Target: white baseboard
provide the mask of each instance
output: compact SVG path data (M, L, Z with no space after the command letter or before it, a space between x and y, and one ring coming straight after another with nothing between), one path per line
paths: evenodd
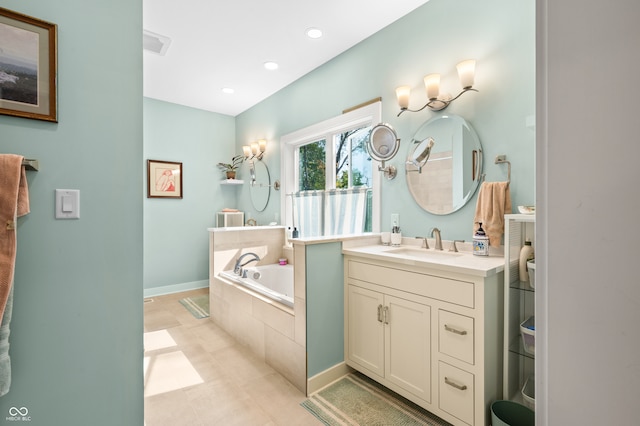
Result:
M176 293L210 287L208 278L207 280L196 281L165 286L145 289L143 290L143 294L144 298L159 296Z
M345 361L334 366L307 379L307 396L319 390L346 375L354 371L351 367L347 366Z

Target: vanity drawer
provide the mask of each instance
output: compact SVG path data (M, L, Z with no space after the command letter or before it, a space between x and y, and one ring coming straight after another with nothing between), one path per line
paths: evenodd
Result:
M443 310L439 310L439 330L438 334L439 342L439 350L440 352L470 364L474 365L474 318Z
M388 287L392 282L394 288L415 294L467 307L474 308L474 283L414 272L388 267L380 266L353 260L349 260L348 265L347 277Z
M470 425L474 425L474 375L443 362L439 362L439 408L457 418Z

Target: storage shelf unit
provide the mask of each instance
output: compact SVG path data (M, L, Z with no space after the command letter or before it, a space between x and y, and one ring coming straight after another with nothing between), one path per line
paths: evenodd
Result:
M528 282L521 282L519 272L519 258L520 250L527 239L531 241L535 250L535 215L509 214L505 216L505 231L504 308L504 360L503 383L503 398L523 403L523 398L521 392L529 376L533 376L535 371L535 355L525 352L520 332L520 324L530 316L535 315L535 290L531 288Z

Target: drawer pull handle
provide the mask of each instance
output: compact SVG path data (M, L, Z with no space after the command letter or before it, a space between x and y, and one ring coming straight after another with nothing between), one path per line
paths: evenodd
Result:
M387 306L385 306L383 310L384 314L384 324L389 324L389 307Z
M445 377L444 379L445 383L455 388L463 391L467 389L467 386L458 384Z
M382 317L382 309L383 307L380 303L377 308L377 319L379 322L383 322Z
M466 330L460 330L445 324L444 326L445 330L456 334L463 335L463 336L468 334Z

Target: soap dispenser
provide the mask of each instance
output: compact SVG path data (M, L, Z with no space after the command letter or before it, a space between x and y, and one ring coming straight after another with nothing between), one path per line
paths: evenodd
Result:
M482 227L482 222L479 222L479 227L473 237L473 254L479 256L489 256L489 239Z

